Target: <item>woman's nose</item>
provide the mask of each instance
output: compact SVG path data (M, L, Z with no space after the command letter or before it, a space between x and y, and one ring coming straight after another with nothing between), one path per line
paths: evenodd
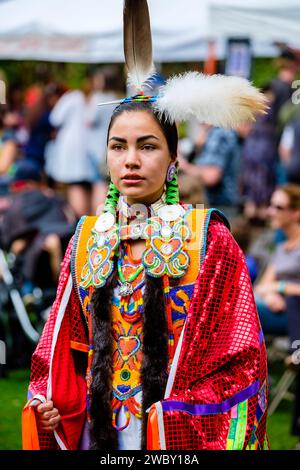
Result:
M135 149L129 149L126 155L125 165L127 168L138 167L140 166L140 159L138 153L139 152Z

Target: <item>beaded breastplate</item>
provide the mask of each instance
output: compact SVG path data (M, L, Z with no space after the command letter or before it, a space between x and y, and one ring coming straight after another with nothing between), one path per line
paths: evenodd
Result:
M71 268L74 287L77 291L85 316L89 316L91 292L94 289L93 282L84 284L82 282L82 274L87 268L87 259L92 266L90 246L94 246L91 242L91 236L94 237L94 243L100 235L94 232L94 228L98 218L95 215L90 217L82 217L79 222L73 240L73 249L71 261ZM205 228L208 224L208 222L212 211L194 209L186 211L185 220L189 228L192 237L186 242L186 251L189 257L189 263L182 277L179 278L179 285L185 285L194 283L196 278L199 275L201 251L205 243ZM127 239L131 238L131 226L121 227L120 235L120 239ZM92 279L92 272L89 272L89 279ZM159 264L156 260L155 265L159 269ZM105 258L111 262L106 253ZM169 237L169 242L172 238L173 237ZM155 252L153 258L155 258Z
M158 210L158 216L149 218L143 223L139 223L124 227L116 224L115 216L108 212L103 214L97 219L87 243L88 256L81 272L81 288L86 289L92 286L98 288L105 284L113 269L113 261L121 239L134 238L142 238L146 240L146 249L143 255L142 263L146 274L155 277L166 275L174 278L183 276L189 265L189 256L186 249L187 243L191 238L191 232L185 218L185 210L179 205L166 205ZM130 287L124 280L123 289L125 295Z

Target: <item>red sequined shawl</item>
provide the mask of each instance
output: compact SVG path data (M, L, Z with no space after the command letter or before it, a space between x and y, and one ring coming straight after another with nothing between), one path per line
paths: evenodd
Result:
M151 407L148 429L148 448L186 450L207 449L218 450L225 449L266 448L266 416L267 412L266 353L261 329L255 305L247 267L242 252L217 213L208 210L205 218L201 268L194 287L193 295L185 323L181 344L175 356L165 399ZM62 418L56 437L61 447L77 450L86 418L86 385L84 376L76 371L72 350L88 352L88 344L85 321L76 290L70 286L70 263L72 248L71 242L62 265L57 297L37 348L32 359L32 370L29 391L31 396L37 393L47 396L47 389ZM41 448L55 448L57 445L52 434L39 435ZM65 302L66 289L70 294ZM54 348L53 341L54 336L57 340Z

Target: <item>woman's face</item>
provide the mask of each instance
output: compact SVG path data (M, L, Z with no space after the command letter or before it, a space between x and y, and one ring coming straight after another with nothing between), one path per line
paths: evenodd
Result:
M159 199L163 192L166 176L168 166L171 161L171 158L166 139L161 128L151 114L145 111L125 111L116 118L110 130L108 144L107 162L111 177L111 179L122 195L126 196L129 204L140 203L144 203L149 204Z
M288 195L284 191L277 189L273 194L271 200L270 206L268 211L271 223L271 227L275 229L285 229L289 227L297 221L297 215L298 211L296 211L290 208L290 200Z

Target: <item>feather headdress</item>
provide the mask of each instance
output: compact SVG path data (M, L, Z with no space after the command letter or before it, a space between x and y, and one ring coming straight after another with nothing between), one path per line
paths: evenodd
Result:
M124 48L125 60L128 70L128 84L134 87L137 94L122 100L99 104L118 104L137 101L147 101L152 103L153 108L172 122L187 120L195 116L200 122L209 124L214 126L235 128L242 123L255 120L255 114L266 113L267 103L265 96L247 80L239 77L219 75L208 76L197 72L189 72L171 77L160 89L157 96L144 96L143 92L150 78L155 72L152 56L152 45L150 21L147 0L124 0Z
M244 122L255 120L255 113L265 113L266 103L266 99L264 95L247 80L241 77L218 75L209 76L196 72L185 72L187 73L170 78L165 85L160 88L160 92L154 106L160 113L164 113L171 122L187 120L192 117L196 117L200 122L222 127L235 127Z

